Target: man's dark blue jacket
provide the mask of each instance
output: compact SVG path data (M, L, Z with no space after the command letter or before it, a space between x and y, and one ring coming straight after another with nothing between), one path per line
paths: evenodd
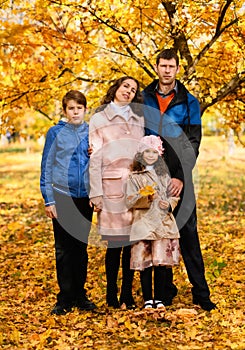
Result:
M170 172L171 177L178 178L185 183L188 178L191 179L192 170L196 162L196 159L199 153L199 147L201 139L201 123L200 108L198 100L191 94L188 91L180 81L176 80L177 84L177 91L164 114L161 114L159 107L158 100L156 96L156 88L158 85L158 80L154 80L143 92L144 104L144 111L146 135L154 134L158 135L162 138L164 149L165 147L164 156Z

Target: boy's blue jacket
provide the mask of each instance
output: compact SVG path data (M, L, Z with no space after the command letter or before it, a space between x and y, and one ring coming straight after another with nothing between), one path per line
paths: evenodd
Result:
M89 179L88 170L89 160L88 149L89 145L88 136L88 125L85 121L80 125L74 125L60 120L59 123L48 130L42 157L41 168L40 186L42 195L46 206L55 204L53 192L55 190L75 198L88 197L89 189Z

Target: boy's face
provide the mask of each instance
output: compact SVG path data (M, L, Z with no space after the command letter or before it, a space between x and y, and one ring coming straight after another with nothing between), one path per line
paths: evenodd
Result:
M64 112L64 113L68 120L68 123L72 124L77 125L81 124L84 120L85 112L86 112L86 108L82 105L73 100L69 100L67 103L66 109Z

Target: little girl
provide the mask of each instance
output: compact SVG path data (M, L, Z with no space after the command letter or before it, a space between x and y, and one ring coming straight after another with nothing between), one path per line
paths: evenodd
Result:
M163 152L162 143L160 137L150 135L142 138L138 146L138 149L133 162L127 183L126 191L127 195L126 200L127 206L133 210L133 222L130 234L130 241L132 241L130 267L133 270L139 270L144 301L144 308L164 307L163 298L163 292L164 276L166 272L165 266L171 267L179 263L179 232L172 212L178 202L179 198L175 197L168 197L167 190L170 180L170 178L167 167L162 157ZM152 289L152 267L154 267L154 299Z

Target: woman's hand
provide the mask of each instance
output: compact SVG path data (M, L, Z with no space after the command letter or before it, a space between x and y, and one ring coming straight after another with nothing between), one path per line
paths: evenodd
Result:
M93 152L93 150L92 146L89 146L88 149L88 155L91 156Z
M51 206L46 206L45 208L45 212L48 217L52 219L55 218L57 218L57 214L56 207L55 205L49 205Z
M104 197L100 196L96 196L98 197L94 197L90 199L90 206L93 207L94 205L94 211L96 212L100 212L102 209L103 205L102 198Z

